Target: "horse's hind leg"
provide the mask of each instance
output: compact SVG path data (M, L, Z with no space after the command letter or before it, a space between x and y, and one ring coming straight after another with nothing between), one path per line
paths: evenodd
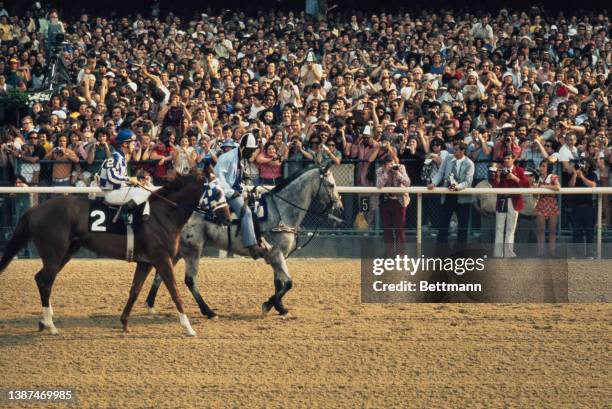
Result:
M149 292L145 302L147 310L149 314L155 314L155 310L154 307L156 296L160 286L161 286L162 280L161 276L156 272ZM173 260L173 266L175 266L181 257L178 254Z
M206 303L199 292L197 283L198 269L198 265L200 257L200 250L194 248L193 251L189 250L189 254L185 254L184 258L186 266L185 277L185 283L192 294L200 309L201 313L211 319L212 319L218 316Z
M161 276L156 272L155 276L152 283L149 293L146 300L146 305L149 313L153 314L155 313L154 306L157 293L162 282Z
M38 287L42 306L42 320L39 321L39 331L47 329L53 334L57 334L58 331L53 322L53 310L50 303L50 297L53 284L57 275L72 257L76 251L80 248L79 242L75 240L69 246L67 251L59 262L55 260L58 257L48 255L43 258L43 268L34 276Z
M275 256L271 263L274 270L274 279L275 293L267 301L262 304L262 313L264 316L274 307L280 315L286 315L289 311L284 306L282 302L283 297L292 287L293 283L287 267L286 261L283 255L279 252Z
M195 336L196 334L184 312L183 302L178 292L174 275L173 268L171 261L170 259L161 262L157 267L157 271L161 277L169 291L178 311L180 324L185 328L187 335L191 336Z
M128 318L134 304L142 288L142 286L147 276L153 267L149 264L145 263L137 263L136 271L135 271L133 280L128 300L125 306L122 314L120 319L122 323L124 332L128 332Z

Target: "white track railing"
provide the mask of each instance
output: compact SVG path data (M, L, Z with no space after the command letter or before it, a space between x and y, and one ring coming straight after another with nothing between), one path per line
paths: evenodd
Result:
M338 193L369 194L393 194L404 193L417 194L417 248L419 252L422 244L422 194L471 194L475 195L484 194L558 194L562 195L571 194L584 194L597 195L596 237L597 249L597 257L601 259L602 251L603 227L603 195L612 193L612 187L578 188L562 188L558 191L542 188L469 188L459 191L451 191L447 188L439 188L429 189L425 187L389 187L381 188L362 186L337 186ZM105 191L97 187L0 187L0 194L26 194L37 193L60 194L99 194Z

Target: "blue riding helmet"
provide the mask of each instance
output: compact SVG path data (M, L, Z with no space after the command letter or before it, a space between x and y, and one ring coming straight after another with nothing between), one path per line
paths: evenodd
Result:
M116 144L121 145L123 142L132 141L136 139L134 134L130 129L124 128L119 131L115 140Z

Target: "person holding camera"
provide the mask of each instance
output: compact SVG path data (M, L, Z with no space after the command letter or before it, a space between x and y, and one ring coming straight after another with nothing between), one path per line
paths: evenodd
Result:
M181 136L179 140L178 146L173 150L172 155L172 159L173 167L177 173L181 175L185 175L189 174L190 170L196 166L196 157L197 155L195 149L189 145L189 141L187 136Z
M406 208L410 202L409 193L402 193L400 194L384 194L380 196L380 201L379 205L384 233L385 253L385 257L392 257L396 254L405 254L405 239L404 228L406 220ZM376 172L376 188L391 187L409 187L411 183L410 179L407 174L404 165L397 163L397 159L390 155L386 155L382 160L383 164Z
M329 138L327 131L323 131L316 135L311 137L309 143L310 147L311 148L303 152L304 158L305 158L314 162L320 166L324 166L331 162L335 165L339 165L342 158L340 151L337 150L334 140Z
M213 167L216 163L218 158L214 151L210 147L210 138L208 135L204 135L199 138L198 145L196 148L196 157L197 167L200 169L205 169L209 167L209 166Z
M467 145L463 141L457 140L453 146L453 155L448 155L441 166L428 185L428 189L433 189L437 186L445 187L452 191L459 191L472 186L475 168L473 161L466 156ZM448 234L451 218L453 213L457 214L458 224L458 245L460 246L467 243L467 238L470 207L472 200L471 195L463 195L451 194L449 195L441 195L440 199L441 205L441 210L439 218L439 231L437 242L441 244L448 243Z
M569 218L572 229L572 241L578 255L585 257L595 257L595 250L593 245L594 239L595 211L593 203L593 199L591 195L577 194L579 195L568 195L567 205L570 210L569 214ZM589 158L583 158L574 165L573 172L568 183L569 187L588 188L592 188L597 187L598 181L595 162Z
M73 163L78 163L79 159L76 153L67 147L68 141L68 137L63 134L58 136L56 147L46 154L44 159L47 160L54 161L52 168L52 186L70 186L70 181L71 171Z
M283 160L281 156L278 154L276 146L273 141L271 141L266 143L263 150L256 158L256 162L259 169L259 185L265 185L274 186L282 180L282 164Z
M540 194L535 209L536 214L538 254L539 257L546 255L545 250L546 227L547 221L549 234L548 249L549 255L554 257L556 254L556 236L557 222L560 212L557 201L557 195L551 194ZM544 158L539 164L539 174L537 180L534 184L534 187L546 188L558 192L560 189L560 184L559 177L554 172L554 163Z
M26 144L22 145L20 156L19 156L23 162L21 165L21 174L27 184L37 185L40 171L40 166L39 161L44 159L46 153L44 148L40 145L38 133L35 131L30 131Z
M106 128L99 128L94 131L94 141L90 143L87 147L88 154L87 158L87 162L89 166L89 170L92 174L96 174L100 171L102 162L112 156L112 148L109 143L111 131Z
M513 125L509 123L505 123L501 128L502 138L496 142L493 148L493 159L495 162L499 162L503 160L507 153L511 153L514 160L518 160L521 156L522 150L518 143L516 141L515 133L515 129Z
M522 195L503 195L499 194L497 197L496 210L496 231L495 238L494 257L499 257L512 258L516 257L514 250L514 239L519 213L524 208L524 201ZM530 184L523 168L514 164L515 159L511 152L507 152L503 158L503 165L498 167L498 171L495 178L492 182L493 187L510 188L529 187Z

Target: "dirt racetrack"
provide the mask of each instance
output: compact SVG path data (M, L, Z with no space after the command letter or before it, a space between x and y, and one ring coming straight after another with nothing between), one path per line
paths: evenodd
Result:
M286 319L273 315L260 319L260 305L273 291L272 272L264 263L244 260L202 259L199 280L204 297L222 318L213 322L202 317L183 283L184 263L178 263L177 278L197 338L185 337L166 289L159 290L156 316L147 315L143 305L151 280L150 276L132 314L130 334L120 332L119 316L127 297L135 265L116 261L72 260L58 277L52 297L58 336L36 332L41 306L33 277L40 265L39 261L14 261L0 278L0 387L72 387L76 392L79 407L146 408L229 407L268 408L309 407L494 407L611 408L612 396L612 308L610 304L413 304L368 305L360 303L359 261L291 259L288 263L296 284L284 300L292 315Z

